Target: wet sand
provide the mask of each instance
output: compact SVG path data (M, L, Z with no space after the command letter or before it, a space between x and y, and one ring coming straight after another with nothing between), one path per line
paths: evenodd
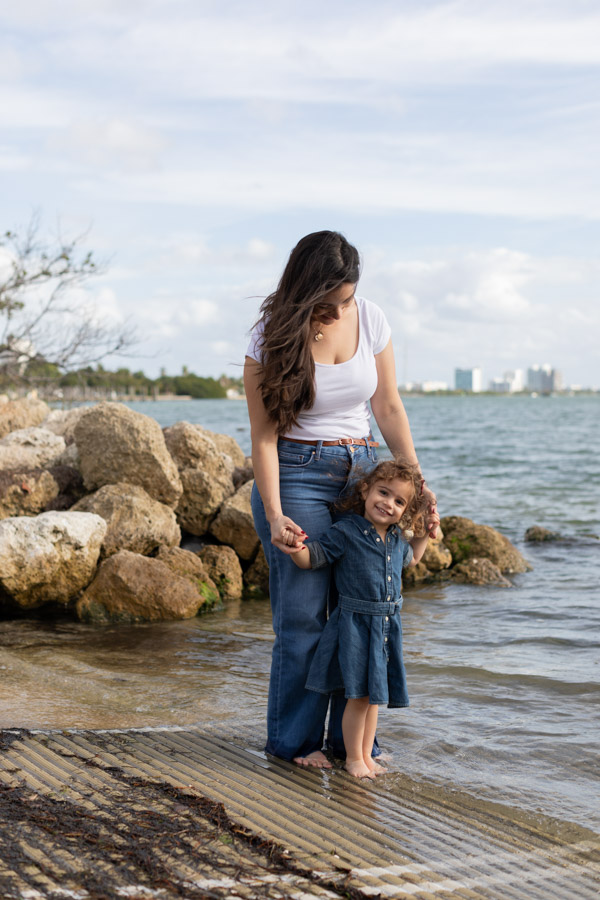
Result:
M225 898L396 897L429 898L562 900L566 897L596 898L600 890L600 836L580 826L479 799L391 773L368 783L351 778L339 766L328 772L302 769L191 728L115 731L0 732L0 795L4 825L0 839L0 888L2 898L150 898Z

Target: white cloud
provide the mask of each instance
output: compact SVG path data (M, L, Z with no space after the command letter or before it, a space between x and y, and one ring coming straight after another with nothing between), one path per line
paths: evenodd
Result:
M158 167L162 153L167 145L166 139L154 130L142 124L118 118L105 120L78 120L59 132L54 132L47 143L51 150L66 152L73 158L87 165L101 169L108 168L128 172L150 171Z

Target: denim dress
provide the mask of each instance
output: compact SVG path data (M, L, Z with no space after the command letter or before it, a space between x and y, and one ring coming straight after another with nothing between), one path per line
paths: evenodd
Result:
M339 600L324 629L310 667L306 683L306 689L326 694L343 691L346 698L369 697L370 704L405 707L409 704L402 653L401 598L401 573L414 557L412 547L406 542L397 526L390 526L383 541L373 525L360 515L353 514L336 523L317 541L307 542L313 570L332 563Z

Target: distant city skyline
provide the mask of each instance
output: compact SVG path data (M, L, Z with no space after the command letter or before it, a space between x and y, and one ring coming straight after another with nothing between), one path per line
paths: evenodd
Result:
M381 306L391 324L399 381L453 381L454 367L484 366L484 382L531 360L551 361L569 385L600 386L600 263L597 256L600 128L597 87L600 53L600 9L585 0L554 0L549 4L463 0L414 0L288 4L267 0L259 4L92 0L84 5L65 0L60 7L26 0L0 9L1 231L24 226L38 209L44 230L86 235L85 244L109 265L81 299L111 323L132 319L142 339L135 357L106 360L107 366L177 371L184 365L204 375L238 375L260 302L276 285L290 249L305 233L328 228L342 231L360 249L364 264L358 292ZM8 263L0 250L0 271Z

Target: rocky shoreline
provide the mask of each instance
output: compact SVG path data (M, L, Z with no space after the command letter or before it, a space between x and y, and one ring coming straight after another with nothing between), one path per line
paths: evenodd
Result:
M98 624L148 622L192 617L227 599L268 594L268 568L253 525L250 503L253 476L251 463L234 439L183 421L163 430L153 418L111 401L69 410L53 410L36 397L0 403L0 614L5 618L37 610L71 612L81 621ZM442 535L430 543L422 562L406 574L405 586L441 579L465 583L511 585L506 575L527 571L531 567L508 539L492 528L450 515L442 520Z

